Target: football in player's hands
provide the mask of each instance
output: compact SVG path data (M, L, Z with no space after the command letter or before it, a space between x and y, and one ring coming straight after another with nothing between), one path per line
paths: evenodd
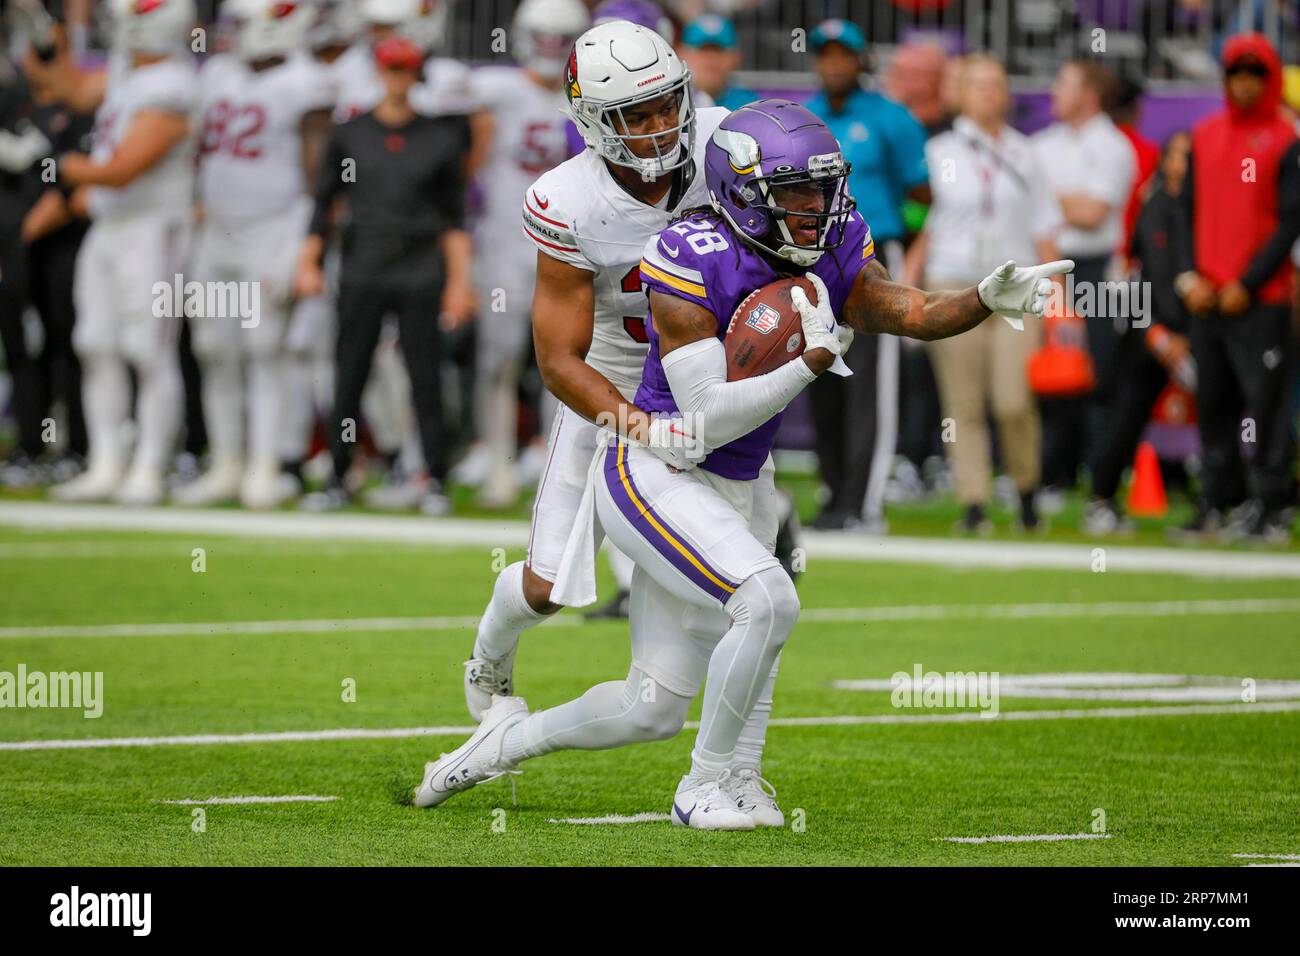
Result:
M741 380L773 371L803 354L805 344L801 316L791 300L791 290L798 285L813 304L817 303L817 291L808 279L800 277L776 280L748 295L737 307L730 320L724 340L727 359L729 381Z

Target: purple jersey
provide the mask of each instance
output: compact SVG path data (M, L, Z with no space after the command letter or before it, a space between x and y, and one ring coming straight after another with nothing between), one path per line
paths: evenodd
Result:
M724 338L728 323L739 303L752 292L778 279L813 272L826 283L834 312L839 315L862 268L876 256L870 230L860 215L854 211L846 225L844 242L827 253L809 270L790 265L781 271L735 233L712 211L693 214L664 229L648 243L640 265L641 282L648 290L674 296L705 307L716 317L718 339ZM744 480L756 479L772 448L784 411L748 434L713 451L699 466L722 477ZM657 334L652 317L647 326L650 347L635 404L649 413L679 412L662 367Z

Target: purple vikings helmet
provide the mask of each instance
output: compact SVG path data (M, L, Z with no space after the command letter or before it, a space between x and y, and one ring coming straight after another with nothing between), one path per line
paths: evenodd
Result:
M844 239L845 225L856 204L848 194L847 181L851 166L844 161L838 141L823 121L802 106L786 100L764 99L738 109L723 120L706 146L705 173L711 204L743 239L763 252L805 267L815 264L825 252L838 247ZM821 212L788 211L781 204L781 196L798 189L821 192ZM818 225L816 244L798 245L786 223L787 214L815 220Z

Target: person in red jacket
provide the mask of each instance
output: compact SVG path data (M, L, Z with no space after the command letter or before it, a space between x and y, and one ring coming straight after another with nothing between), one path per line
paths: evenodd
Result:
M1176 281L1178 290L1193 317L1190 337L1199 375L1198 408L1203 457L1202 502L1187 532L1202 535L1222 530L1230 537L1246 537L1274 542L1289 540L1294 483L1289 391L1293 367L1289 325L1290 249L1300 234L1300 148L1295 129L1281 113L1282 70L1278 55L1267 39L1260 34L1239 34L1228 40L1223 51L1226 109L1203 120L1193 131L1192 162L1186 189L1193 240L1193 260ZM1249 446L1250 483L1243 481L1242 445ZM1223 529L1225 509L1250 495Z
M1140 81L1126 74L1120 74L1117 78L1114 102L1109 111L1116 128L1128 139L1133 148L1137 172L1124 214L1124 237L1121 251L1127 260L1133 242L1135 229L1140 211L1160 161L1161 151L1159 146L1141 134L1138 128L1141 99L1145 91Z

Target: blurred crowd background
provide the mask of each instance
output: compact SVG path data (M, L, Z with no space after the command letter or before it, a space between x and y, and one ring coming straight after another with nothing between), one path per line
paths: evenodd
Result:
M1300 5L1290 0L663 0L587 1L588 15L642 18L671 38L694 73L698 98L734 109L762 95L803 100L832 126L853 166L852 191L894 277L930 289L970 285L1006 258L1078 262L1045 321L1018 333L999 321L933 345L861 335L853 351L854 378L819 381L783 425L779 471L808 492L800 510L818 528L883 534L895 509L955 501L956 533L1042 529L1063 511L1091 536L1128 532L1134 515L1161 517L1171 496L1195 503L1168 531L1177 538L1288 542L1296 501L1297 346L1300 174L1295 132L1300 104ZM354 454L332 454L328 429L347 314L319 325L314 361L283 421L305 420L282 454L273 491L185 495L211 466L205 402L215 401L187 334L176 345L184 380L183 421L168 449L165 495L189 503L336 508L351 504L439 513L523 508L543 466L549 404L524 340L517 361L494 364L491 206L502 188L485 157L513 119L509 99L479 88L492 67L520 67L516 0L415 0L418 31L400 1L306 3L339 29L305 35L302 54L323 61L357 49L366 61L385 36L406 31L435 62L464 68L425 110L464 119L462 194L449 201L455 226L473 235L474 299L428 304L419 350L400 307L378 329ZM3 149L0 284L4 369L0 375L0 482L18 496L76 480L89 454L70 288L85 221L31 241L33 156L24 168ZM31 69L34 18L28 4L5 0L4 135L58 117L47 138L75 151L93 123L71 103L54 103ZM66 0L43 4L57 22L60 48L86 72L104 67L109 45L102 2ZM214 40L197 61L221 55L226 11L219 0L199 0L195 12ZM368 110L341 72L330 92L335 124ZM1247 178L1236 154L1245 142L1261 161ZM534 176L581 146L572 136L567 153L549 154ZM435 362L438 376L410 375L409 368ZM338 299L332 275L322 299Z

